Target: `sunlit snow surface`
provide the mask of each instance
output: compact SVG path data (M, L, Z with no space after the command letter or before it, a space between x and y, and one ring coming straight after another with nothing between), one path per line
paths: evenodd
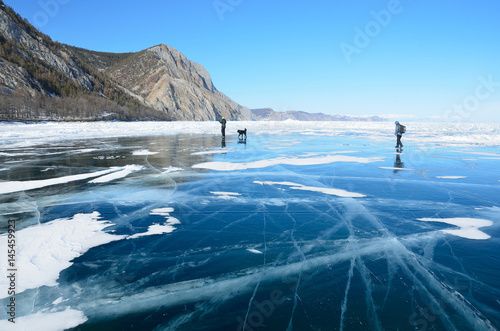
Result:
M132 123L0 124L0 303L0 330L325 330L495 330L500 328L500 124L447 124L440 133L434 124L408 123L404 151L396 154L393 123L325 122L228 122L226 140L221 140L218 122ZM16 324L8 323L8 260L7 221L16 222ZM236 129L248 128L248 140L238 141Z

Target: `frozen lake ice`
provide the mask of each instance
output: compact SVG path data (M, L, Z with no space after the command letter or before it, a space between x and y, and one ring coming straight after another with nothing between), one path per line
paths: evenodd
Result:
M221 141L218 122L126 123L0 124L0 255L0 302L0 330L125 330L495 330L500 328L500 172L500 124L445 124L408 123L402 153L396 153L393 123L331 122L228 122L227 139ZM15 272L15 325L9 322L9 273ZM15 223L15 266L8 265L8 224ZM247 142L238 141L236 129L248 128Z

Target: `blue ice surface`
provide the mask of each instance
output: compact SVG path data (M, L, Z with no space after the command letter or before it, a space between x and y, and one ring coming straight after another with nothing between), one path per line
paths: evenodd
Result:
M137 164L146 167L124 178L99 185L82 181L0 196L5 205L21 204L34 207L17 213L21 228L83 213L98 212L113 224L107 231L116 235L130 235L146 232L150 225L163 223L166 217L150 214L156 208L174 208L170 215L180 221L172 233L119 240L90 249L59 275L58 286L28 290L18 295L20 316L49 310L62 311L69 308L81 311L89 319L76 330L320 330L492 330L500 328L499 191L498 158L486 156L496 153L496 148L408 143L400 154L394 150L394 141L376 141L355 136L343 137L295 135L251 135L244 144L232 136L223 141L218 137L202 135L153 136L64 142L38 148L36 153L19 149L20 156L3 158L10 171L0 172L1 180L36 180L102 170L110 167ZM340 155L380 159L371 163L342 162L302 165L281 164L234 171L207 170L192 167L205 162L249 163L281 157L309 159L326 155ZM440 232L455 226L437 222L421 222L419 218L449 218L463 217L492 220L495 225L480 229L492 237L486 240L472 240ZM318 188L333 188L365 195L359 199L297 189L283 182ZM134 151L145 149L158 154L134 155ZM169 166L184 170L166 172Z

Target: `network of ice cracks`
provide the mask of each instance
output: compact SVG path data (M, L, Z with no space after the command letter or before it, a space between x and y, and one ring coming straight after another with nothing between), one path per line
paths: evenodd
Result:
M154 158L168 151L154 137L141 144L126 146L119 140L82 148L78 139L82 129L54 125L44 141L41 133L18 137L2 128L3 137L12 147L0 155L14 162L5 164L1 171L8 172L19 165L28 167L39 158L37 146L48 142L61 145L61 152L54 152L55 158L71 154L88 155L105 165L72 174L60 175L57 168L39 170L51 174L40 179L0 181L2 222L19 213L33 214L17 232L19 280L17 286L19 306L16 327L21 329L36 326L41 330L64 330L91 321L114 319L148 312L167 311L171 315L158 324L158 329L222 328L250 330L268 326L288 330L309 328L333 322L332 329L447 329L495 330L495 324L487 317L495 307L473 297L471 289L479 287L499 299L499 290L482 282L469 272L454 251L457 237L468 243L492 239L487 231L496 226L498 208L466 206L454 201L455 186L440 187L449 201L432 201L433 195L404 200L406 213L400 216L400 186L417 180L413 176L431 160L442 156L440 147L430 146L430 132L413 138L405 167L401 160L408 156L377 147L394 143L379 123L366 133L358 123L342 124L337 127L272 123L275 134L269 135L269 126L250 128L248 141L242 144L229 136L222 146L218 136L201 143L211 131L217 131L212 123L181 124L165 139L177 135L176 150L182 162ZM180 235L190 236L189 231L202 236L183 250L172 247L165 268L152 268L152 272L131 269L157 264L162 255L143 256ZM472 153L463 128L457 127L451 138L461 156L499 158L495 153ZM420 173L421 185L433 190L435 180L454 181L468 177L449 173L450 167L443 165L443 171L431 179ZM75 263L97 272L81 279L70 272ZM44 212L59 205L69 210L56 218ZM446 246L452 262L442 262L434 257ZM75 262L89 252L108 260ZM0 282L2 303L8 302L5 277ZM106 258L107 246L121 260L112 262L114 254ZM456 211L449 217L439 217L443 209ZM3 311L0 326L11 328ZM58 185L79 185L59 193ZM127 131L143 137L142 128ZM187 131L204 133L198 136L179 134ZM85 127L86 132L99 132L99 127ZM128 248L130 255L123 256L116 252ZM223 258L233 260L216 268ZM336 148L316 145L325 141ZM6 247L6 237L3 233L1 245ZM412 224L408 231L397 229ZM393 309L399 309L400 316L394 316ZM290 125L297 131L288 135ZM97 211L103 204L112 207ZM2 259L2 272L8 268ZM493 207L499 203L490 197ZM101 274L105 262L108 268Z

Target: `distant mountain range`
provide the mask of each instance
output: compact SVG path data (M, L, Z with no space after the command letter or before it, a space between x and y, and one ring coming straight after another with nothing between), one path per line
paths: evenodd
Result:
M282 121L287 120L310 121L386 121L387 119L376 116L360 116L358 117L346 115L331 115L320 113L310 113L302 111L293 111L277 112L270 108L263 108L261 109L251 109L252 113L255 120L262 121Z

